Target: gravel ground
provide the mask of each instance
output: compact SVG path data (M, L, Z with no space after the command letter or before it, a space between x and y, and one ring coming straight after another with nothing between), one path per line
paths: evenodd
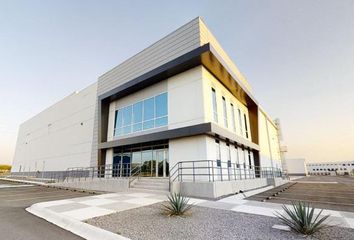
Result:
M182 240L191 239L195 240L224 239L272 239L303 240L304 236L291 232L278 230L271 227L275 224L282 224L275 218L250 214L246 214L223 210L195 206L186 217L169 217L163 214L161 208L161 204L159 203L144 207L138 208L108 215L87 220L86 222L90 224L127 237L133 240L154 240L159 239L170 240ZM305 238L308 239L319 239L323 240L330 239L341 239L345 240L354 239L354 230L350 229L335 227L331 227L312 237Z

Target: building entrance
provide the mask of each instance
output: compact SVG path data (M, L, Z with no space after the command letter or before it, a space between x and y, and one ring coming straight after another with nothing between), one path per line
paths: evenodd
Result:
M168 144L157 144L159 145L144 146L132 147L116 148L114 149L113 164L113 168L112 177L125 176L129 176L133 170L135 172L138 168L141 171L140 176L145 177L168 177L169 175L168 147Z

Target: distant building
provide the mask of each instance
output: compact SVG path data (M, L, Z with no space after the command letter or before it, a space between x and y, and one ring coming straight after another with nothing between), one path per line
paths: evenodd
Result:
M291 176L306 176L307 174L308 173L306 164L306 160L302 158L298 158L294 159L285 159L286 165L286 170L288 175Z
M343 162L330 162L312 163L308 163L307 165L308 173L311 175L353 175L354 173L354 161L347 161Z

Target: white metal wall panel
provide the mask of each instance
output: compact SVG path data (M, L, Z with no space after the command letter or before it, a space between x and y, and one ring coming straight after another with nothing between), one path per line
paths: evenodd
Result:
M29 120L25 122L20 126L13 164L12 172L20 172L51 171L63 171L70 167L88 167L90 163L94 118L97 85L94 84L78 92L74 93L48 108Z

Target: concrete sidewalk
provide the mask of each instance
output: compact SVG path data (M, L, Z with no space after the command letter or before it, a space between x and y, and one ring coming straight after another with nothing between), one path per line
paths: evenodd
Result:
M85 223L85 220L114 213L153 204L167 200L167 196L159 193L135 192L124 192L122 193L113 193L55 201L38 203L31 206L28 211L84 238L89 239L128 239L121 236L93 226ZM212 201L201 199L191 198L189 203L204 207L221 209L238 212L267 216L274 217L274 212L283 212L281 204L245 200L244 197L254 194L265 189L261 189L244 194L235 195L216 201ZM340 227L354 228L354 213L329 210L324 210L322 214L331 214L328 224L342 226Z
M167 199L165 195L152 193L138 192L126 192L124 193L113 193L76 198L67 199L63 200L37 203L26 209L29 212L54 224L83 238L91 240L126 240L127 238L85 223L85 220L88 219L113 213L140 207L164 201Z

